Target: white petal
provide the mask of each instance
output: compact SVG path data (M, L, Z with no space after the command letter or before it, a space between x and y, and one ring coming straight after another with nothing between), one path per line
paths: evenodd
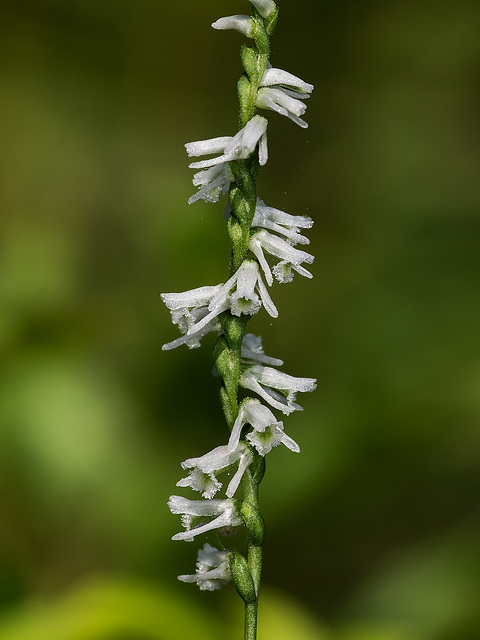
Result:
M275 3L271 0L250 0L259 13L263 18L268 18L275 10Z
M281 89L262 88L258 91L255 103L259 108L269 109L287 117L303 128L307 128L309 124L297 116L304 114L306 107L302 102L284 93Z
M246 470L252 461L253 457L251 453L248 449L245 449L245 453L241 456L239 465L237 471L230 482L227 488L226 493L227 497L232 498L236 491L239 485Z
M257 284L261 298L266 311L272 317L278 317L278 311L271 298L260 275L257 282Z
M205 155L223 152L224 148L232 138L229 136L225 136L204 140L184 144L189 157Z
M256 238L257 234L255 234L250 241L249 247L256 257L263 271L268 285L271 286L273 283L273 276L269 265L265 258L261 245L257 237Z
M310 93L314 90L314 85L305 82L289 72L276 68L271 67L266 69L265 73L262 79L260 86L263 87L274 85L285 85L293 88L299 92Z
M273 366L282 366L283 362L282 360L267 356L264 353L261 337L253 334L246 334L243 339L242 343L241 354L242 359L252 360L256 362Z
M173 310L203 306L208 305L214 296L221 290L223 285L210 286L205 286L179 293L169 293L161 294L161 298L168 309Z
M268 153L267 136L266 132L261 136L259 144L259 162L260 166L264 166L267 162L268 160Z
M227 30L231 29L239 32L248 37L253 37L252 29L253 25L253 22L250 16L246 15L232 15L234 16L223 17L219 19L211 25L214 29L221 30Z

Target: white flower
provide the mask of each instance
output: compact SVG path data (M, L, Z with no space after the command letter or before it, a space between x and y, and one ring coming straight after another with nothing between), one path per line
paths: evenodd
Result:
M310 229L313 225L313 220L307 216L294 216L277 209L268 206L259 198L257 198L256 209L252 223L252 227L260 227L274 231L286 237L294 244L309 244L309 239L299 233L299 229Z
M284 433L283 428L283 423L276 420L275 416L268 407L261 404L260 401L252 398L247 398L241 403L238 415L233 427L228 445L229 448L234 451L238 446L242 429L245 424L250 424L254 430L245 436L263 457L270 452L272 448L282 443L294 452L299 452L300 448L296 442Z
M237 447L229 447L225 445L217 447L203 456L196 458L188 459L181 464L183 469L190 469L189 475L178 482L177 486L185 487L189 486L194 490L202 492L203 497L211 499L222 486L216 477L215 473L220 472L239 461L238 469L229 484L226 493L227 497L231 498L235 493L240 483L244 473L253 459L250 449L243 443L237 442Z
M309 97L314 88L311 84L305 82L299 78L283 70L274 68L269 65L264 74L257 95L255 104L260 108L273 110L280 114L288 117L297 124L303 128L307 128L308 124L304 120L300 118L306 111L306 105L301 102Z
M191 583L197 583L200 589L212 591L220 588L229 582L232 578L229 566L229 558L230 552L226 551L220 551L206 542L204 546L198 553L197 570L195 575L182 575L177 577L180 581Z
M259 13L263 18L268 18L275 10L276 6L273 0L250 0L253 5Z
M189 198L188 203L191 204L203 199L206 203L217 203L221 195L225 195L228 191L231 183L235 178L227 162L215 166L199 172L194 175L193 180L194 186L198 186L199 190Z
M289 94L289 92L280 88L273 88L265 87L258 90L255 102L255 105L260 108L272 110L291 119L294 122L303 128L307 128L309 124L299 117L304 114L306 110L306 105L298 99Z
M284 272L284 269L274 269L275 275L280 282L289 282L293 277L291 271L291 267L300 274L309 278L313 277L311 273L300 264L303 262L309 264L313 262L315 256L300 250L296 249L288 242L265 230L261 230L251 235L249 247L257 258L264 272L267 283L272 286L273 280L272 273L263 253L264 250L282 260L281 266L288 265L290 272Z
M172 513L177 514L182 514L182 524L187 530L174 535L171 540L178 540L193 541L194 537L211 530L228 526L237 526L241 525L243 521L237 510L234 501L230 499L222 500L217 499L205 500L190 500L176 495L170 497L168 505ZM214 518L211 521L191 528L197 518Z
M287 415L291 413L295 410L302 410L302 407L294 402L297 392L304 392L313 391L316 387L316 380L311 378L306 378L294 377L272 368L259 365L253 365L245 370L240 378L240 385L258 394L272 406L280 410Z
M210 323L222 312L229 308L233 315L240 316L241 314L254 315L263 305L271 317L278 317L278 312L272 300L262 279L257 262L252 260L245 260L234 275L221 287L208 306L209 313L199 322L190 328L186 336L193 335Z
M283 362L282 360L265 355L262 343L262 337L250 333L245 335L242 341L241 354L241 359L249 364L253 361L257 363L265 364L273 366L282 366Z
M234 16L222 17L210 25L215 29L220 30L228 30L230 29L235 30L248 37L253 38L253 21L251 17L247 15L232 15Z
M162 346L162 350L169 350L177 347L183 344L187 344L191 349L200 346L200 340L203 336L212 331L220 331L221 327L218 318L212 318L202 324L201 330L195 331L193 335L188 332L208 315L208 306L212 300L222 288L223 284L213 286L206 286L179 293L171 293L161 294L162 300L170 311L173 323L179 326L181 332L186 335Z
M191 163L189 167L195 169L204 169L235 160L247 159L253 152L258 143L259 147L259 162L261 166L267 162L268 156L266 131L268 123L266 119L256 114L234 137L221 137L200 141L188 143L185 146L189 156L199 156L220 153L218 157Z

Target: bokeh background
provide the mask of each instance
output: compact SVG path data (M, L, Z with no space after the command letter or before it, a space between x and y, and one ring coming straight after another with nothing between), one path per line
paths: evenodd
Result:
M218 379L211 377L211 336L199 350L160 351L162 344L178 336L158 295L224 281L229 251L220 205L186 205L193 188L183 143L236 131L240 34L215 32L208 25L219 16L250 11L246 0L135 0L6 0L0 7L0 640L229 640L241 637L242 604L231 587L211 595L176 581L176 574L193 572L198 544L172 543L180 522L165 507L181 473L179 462L225 441L224 423L217 400ZM299 457L279 448L270 454L261 497L267 528L260 638L266 640L477 640L480 636L480 300L479 204L480 4L475 0L336 0L283 1L271 61L317 85L307 113L308 131L270 113L268 165L261 171L260 194L270 205L316 218L311 235L315 279L272 289L281 316L274 322L261 313L250 328L263 336L267 352L284 360L289 374L318 377L318 391L301 399L306 411L287 418L286 429L303 447ZM216 546L226 542L216 533L207 539Z

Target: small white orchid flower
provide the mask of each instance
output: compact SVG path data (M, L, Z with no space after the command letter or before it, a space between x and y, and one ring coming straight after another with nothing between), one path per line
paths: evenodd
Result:
M258 312L262 304L271 317L278 317L278 312L263 281L257 262L252 260L245 260L234 275L222 286L209 305L209 313L199 322L190 328L187 335L192 335L203 328L222 312L229 308L233 315L239 316L242 314L253 315Z
M208 306L213 298L217 295L222 288L222 284L214 286L206 286L179 293L169 293L161 294L161 298L164 303L171 312L172 322L177 325L182 333L186 335L162 346L162 350L171 350L183 344L187 344L191 349L200 346L200 340L203 336L212 331L220 331L221 327L218 318L213 318L202 324L201 331L197 331L192 335L188 333L191 328L198 325L208 314Z
M220 551L206 542L204 546L198 553L197 570L195 575L181 575L177 578L184 582L197 584L201 590L207 590L212 591L220 588L229 582L232 578L229 566L229 560L230 552L226 551Z
M213 167L200 171L194 175L193 180L194 186L198 186L199 190L189 198L188 203L192 204L202 199L208 203L217 203L220 197L228 192L231 182L235 179L228 163L221 163Z
M275 10L276 6L273 0L249 0L263 18L268 18Z
M203 456L196 458L191 458L184 461L181 465L183 469L190 469L189 476L180 480L176 486L185 487L189 486L194 490L202 492L204 498L211 499L222 486L222 483L218 481L215 474L222 471L235 463L239 461L238 469L231 480L227 488L226 493L227 497L231 498L235 493L240 483L244 473L252 461L253 457L251 452L244 442L237 442L237 446L232 448L225 445L217 447Z
M301 127L308 128L308 123L299 117L306 112L306 106L302 101L291 95L288 91L281 88L277 88L265 87L258 90L255 102L257 107L274 111L289 118Z
M235 30L250 38L254 37L254 23L251 17L247 15L232 15L234 16L222 17L210 25L215 29L220 30Z
M273 255L281 259L283 264L291 265L293 269L302 275L309 278L313 277L311 273L300 264L303 262L309 264L314 261L314 256L301 250L296 249L288 242L265 230L261 230L252 234L249 247L258 260L264 272L267 283L272 286L273 280L272 272L264 255L264 250ZM291 277L283 277L283 270L273 270L279 282L288 282L294 277L290 270Z
M251 398L246 398L241 404L237 418L233 426L228 446L233 451L237 448L240 440L241 432L245 424L250 424L254 430L246 436L246 437L262 456L270 452L272 448L282 443L293 451L298 452L301 450L297 444L283 432L283 423L276 420L274 415L269 408L261 404L259 400Z
M200 141L185 144L186 149L189 156L199 156L220 153L220 155L214 158L191 163L189 167L195 169L203 169L208 168L231 161L245 159L249 157L253 152L258 144L259 148L259 161L260 165L264 165L267 161L268 155L266 131L268 123L266 119L256 114L234 137L221 137Z
M249 361L272 366L282 366L283 362L282 360L265 355L262 343L262 337L250 333L245 335L242 341L241 353L241 357L244 362L247 361L248 365L252 363Z
M295 216L284 212L278 209L268 206L259 198L257 198L256 209L252 223L252 227L259 227L271 230L284 236L293 244L309 244L309 239L299 233L299 229L310 229L313 225L313 220L307 216Z
M170 497L168 505L173 514L182 514L182 524L187 530L174 535L171 540L183 540L188 542L193 541L194 537L209 531L227 526L237 526L241 525L243 521L238 511L234 501L230 499L223 500L219 499L203 500L191 500L175 495ZM209 522L191 528L196 518L214 518Z
M253 365L245 370L240 378L240 385L245 388L255 392L273 407L280 410L287 415L296 410L303 410L301 406L295 403L296 393L313 391L316 387L316 380L311 378L306 378L294 377L270 367L266 367L261 365Z

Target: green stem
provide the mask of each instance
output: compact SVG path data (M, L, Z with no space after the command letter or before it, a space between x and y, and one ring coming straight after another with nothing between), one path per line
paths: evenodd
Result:
M230 266L230 275L234 274L248 256L251 226L255 212L257 196L256 183L258 168L258 151L244 161L231 162L230 166L235 179L230 188L229 199L232 212L229 217L227 226L232 245L232 252ZM262 568L262 550L264 531L263 520L259 512L258 489L263 476L265 465L263 457L254 451L254 459L244 476L244 507L242 511L248 533L248 544L247 563L255 589L254 602L245 600L245 640L256 640L258 600ZM218 370L223 379L221 398L227 424L232 427L238 415L238 389L241 372L241 349L249 317L243 315L239 318L226 311L222 318L224 336L218 339L215 350L215 359ZM269 37L275 27L278 11L270 20L264 21L255 9L254 16L256 22L255 47L242 46L241 57L245 71L238 84L240 107L240 126L244 127L256 113L255 101L260 84L266 69L270 53L270 42Z

